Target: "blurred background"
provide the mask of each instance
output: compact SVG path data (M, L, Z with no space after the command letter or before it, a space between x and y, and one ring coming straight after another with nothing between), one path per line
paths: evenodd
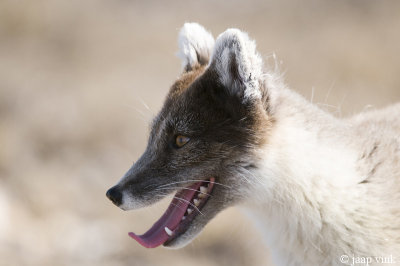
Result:
M288 85L324 109L340 117L348 116L368 108L381 107L400 100L400 1L339 0L333 1L210 1L175 1L37 0L33 1L1 0L0 5L0 265L270 265L268 252L251 222L236 209L230 209L220 214L193 243L182 250L144 249L126 235L130 231L141 233L147 230L166 208L168 199L150 208L124 213L105 198L105 191L117 182L145 148L148 132L148 123L160 108L169 87L180 73L180 62L176 56L178 31L185 21L200 22L216 36L229 27L237 27L246 31L256 40L260 52L266 59L275 52Z

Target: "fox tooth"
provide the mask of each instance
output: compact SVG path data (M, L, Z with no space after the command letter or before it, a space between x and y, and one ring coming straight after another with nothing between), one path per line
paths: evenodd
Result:
M206 194L207 192L207 188L204 186L200 186L200 191L201 193Z
M194 209L188 208L187 211L188 214L191 214L193 210Z
M186 215L184 215L181 220L185 220L186 219Z
M173 234L173 232L167 227L164 228L166 233L170 236L174 235Z
M195 206L199 206L200 204L200 200L196 199L192 200L194 201Z

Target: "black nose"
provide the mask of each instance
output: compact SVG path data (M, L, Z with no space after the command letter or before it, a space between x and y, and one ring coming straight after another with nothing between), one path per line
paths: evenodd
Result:
M112 187L106 192L106 196L117 206L121 205L122 201L122 194L117 187Z

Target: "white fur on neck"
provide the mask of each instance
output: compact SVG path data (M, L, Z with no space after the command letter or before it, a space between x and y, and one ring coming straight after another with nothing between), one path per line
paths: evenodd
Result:
M313 106L295 93L283 88L278 90L270 89L271 103L274 107L275 124L268 136L268 142L258 155L260 167L255 174L258 178L258 183L252 192L251 201L244 205L254 218L260 229L264 230L264 235L273 256L278 265L342 265L339 260L341 255L353 255L354 251L359 252L356 256L373 256L372 253L382 256L390 255L387 245L379 245L376 239L385 235L379 230L371 230L382 225L379 220L369 219L368 215L379 217L381 209L372 198L370 202L364 200L368 193L364 185L357 184L366 178L356 167L359 154L356 150L354 136L349 137L352 129L344 121L340 121ZM360 227L359 220L364 225Z

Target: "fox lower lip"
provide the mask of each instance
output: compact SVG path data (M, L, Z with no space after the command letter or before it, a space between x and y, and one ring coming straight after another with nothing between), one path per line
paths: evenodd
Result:
M168 246L169 243L187 231L195 217L198 215L202 215L201 211L207 202L212 191L215 180L216 178L212 177L206 180L192 184L192 185L177 192L168 208L162 216L147 232L142 235L137 235L131 232L128 234L143 246L149 248L154 248L161 245Z

